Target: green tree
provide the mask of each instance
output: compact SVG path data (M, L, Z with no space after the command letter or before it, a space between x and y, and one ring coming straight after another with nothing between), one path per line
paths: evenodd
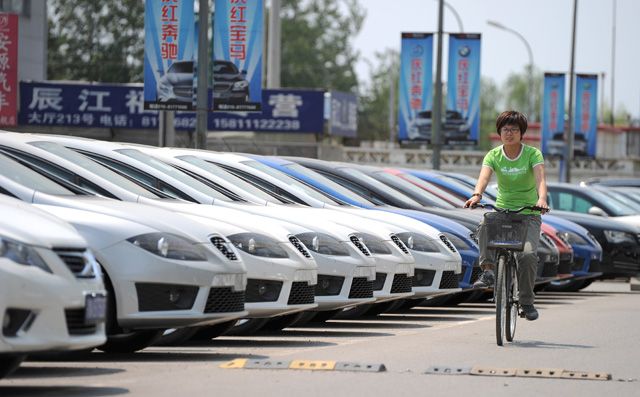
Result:
M397 50L387 49L382 52L375 52L375 61L369 65L372 71L370 75L370 81L361 91L359 98L358 131L358 136L360 140L385 140L389 139L389 114L390 88L392 83L395 90L395 102L392 107L397 119L399 68L400 57Z
M282 63L281 72L282 87L318 88L333 89L343 91L356 91L358 84L355 68L359 55L350 42L359 32L365 17L365 12L360 6L357 0L283 0L281 6L282 41L281 54Z
M491 78L486 77L482 77L481 80L480 105L481 112L480 119L480 132L479 145L480 149L485 150L491 147L490 135L495 131L495 122L496 118L499 113L499 109L501 93L496 84Z
M520 111L528 115L530 121L539 121L539 117L543 86L543 74L535 67L531 70L531 74L533 81L532 85L530 82L529 66L528 65L522 73L513 73L509 75L504 85L503 90L505 101L504 105L506 109L512 109ZM533 107L531 112L529 102L531 98Z
M107 2L79 0L49 0L48 41L48 79L83 80L105 82L143 82L144 29L144 2L139 0L124 0Z

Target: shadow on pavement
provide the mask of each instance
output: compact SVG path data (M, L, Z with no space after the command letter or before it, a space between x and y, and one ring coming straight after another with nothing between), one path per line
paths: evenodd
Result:
M212 353L204 351L202 353L194 352L180 352L181 347L173 348L148 348L144 351L133 353L114 354L96 353L90 353L81 357L76 357L72 359L58 360L52 359L46 361L89 362L178 362L182 361L193 362L206 362L214 360L225 360L229 357L236 358L243 358L260 359L264 356L248 355L242 356ZM162 349L162 351L155 351L150 349Z
M528 340L530 341L523 340L519 340L509 344L514 347L531 348L535 348L558 349L575 349L573 348L590 349L595 347L593 346L585 345L569 344L553 343L542 341L536 341Z
M324 331L319 329L317 330L302 330L290 328L278 334L284 337L349 337L347 338L356 337L371 337L394 336L394 335L389 333L373 332L361 332L339 331L330 330ZM325 326L325 328L330 328L330 326Z
M300 326L296 326L295 328L315 328L313 329L322 328L354 328L363 329L361 328L374 329L378 328L387 329L402 329L425 328L429 326L419 324L397 323L385 323L383 319L379 316L364 316L356 319L350 319L330 320L324 323L311 323Z
M58 396L63 397L77 397L88 396L95 397L120 395L129 393L128 389L113 387L65 386L0 386L0 396L7 396L15 397L24 396L41 396L54 397Z
M455 322L462 321L468 321L477 320L477 318L471 317L440 316L426 315L418 315L414 314L408 315L401 315L403 314L393 315L386 314L379 317L381 320L386 321L431 321L429 322L438 321L451 321Z
M304 348L315 347L336 346L336 343L315 341L299 341L291 340L269 339L254 339L259 337L254 336L244 337L239 336L237 337L231 337L217 338L210 341L204 341L190 342L184 346L195 347L208 347L212 348L219 347L254 347L258 348L262 347L285 348L300 347Z
M406 312L402 312L402 314L413 314L436 315L488 315L495 314L495 310L470 310L462 309L464 310L448 309L441 309L443 310L435 309L419 308L415 308Z
M107 375L126 371L124 369L116 368L97 368L75 367L60 367L38 366L32 366L28 364L20 366L10 377L13 378L25 378L64 377L94 376Z

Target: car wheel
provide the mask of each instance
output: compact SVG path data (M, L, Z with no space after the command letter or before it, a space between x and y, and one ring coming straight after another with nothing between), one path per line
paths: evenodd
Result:
M284 329L289 327L303 317L304 313L299 313L289 314L275 317L269 319L263 326L259 331L272 332L278 332Z
M238 320L232 320L224 322L213 325L199 327L196 333L192 336L191 340L200 340L198 341L210 340L225 334L234 327Z
M21 355L17 356L0 356L0 379L8 375L18 368L20 364L26 357L25 355Z
M176 329L174 328L165 330L162 336L154 342L154 345L159 346L175 346L182 345L193 337L198 331L200 327L185 327Z
M109 354L132 353L141 350L151 345L162 336L164 330L157 330L152 330L137 331L129 333L114 335L108 335L106 343L97 347L97 349Z
M546 285L545 291L556 292L576 292L580 290L585 287L585 280L563 280L561 281L553 281Z
M237 336L248 336L253 335L266 324L269 319L267 318L252 318L248 319L242 319L237 322L236 325L227 332L226 335Z

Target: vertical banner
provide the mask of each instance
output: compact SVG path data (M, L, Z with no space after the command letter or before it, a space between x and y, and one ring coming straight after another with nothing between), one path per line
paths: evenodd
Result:
M477 144L479 137L480 113L480 68L481 34L464 34L449 34L449 55L447 93L447 104L444 123L442 128L443 140L444 144Z
M263 13L263 0L215 0L215 7L213 47L213 110L218 111L260 111L262 95Z
M17 75L18 65L18 14L0 13L0 126L15 126L17 122L18 79Z
M194 63L196 59L195 43L194 0L146 0L145 5L145 45L144 68L144 109L165 110L195 110L194 79Z
M596 74L577 74L576 79L576 99L574 117L575 132L574 143L574 155L596 157L597 131L597 84L598 82Z
M413 140L429 141L431 137L432 77L433 33L402 33L401 40L401 51L400 76L398 98L399 105L398 116L399 129L398 136L398 141Z
M564 147L565 143L564 139L565 125L564 121L565 105L565 74L561 73L544 73L544 85L542 109L541 144L542 153L545 155L556 156L562 156L564 152Z

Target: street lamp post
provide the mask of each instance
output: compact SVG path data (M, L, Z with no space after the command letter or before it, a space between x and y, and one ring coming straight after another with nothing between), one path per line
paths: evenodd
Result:
M518 32L496 21L488 20L487 22L490 26L507 31L515 35L522 40L527 50L529 58L528 73L528 81L529 91L528 96L529 118L533 120L534 109L533 96L534 92L533 81L533 66L534 68L533 54L530 46L526 39Z

